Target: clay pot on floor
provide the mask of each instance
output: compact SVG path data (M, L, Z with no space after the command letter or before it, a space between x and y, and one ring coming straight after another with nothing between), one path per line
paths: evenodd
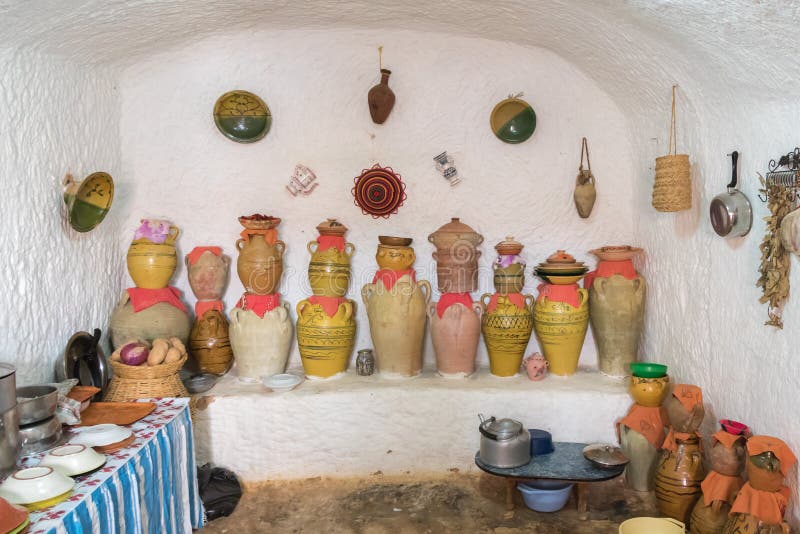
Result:
M437 302L431 302L428 307L428 315L430 322L431 337L436 359L437 371L440 375L446 378L463 378L471 375L475 372L476 359L481 327L481 315L484 310L483 305L475 301L470 309L460 303L455 303L447 307L440 318L437 312Z
M368 93L368 104L371 117L374 123L379 124L383 124L391 112L395 103L395 95L390 87L388 83L391 71L387 69L381 69L381 81L370 89Z
M414 282L408 274L402 276L396 281L391 289L387 289L380 280L373 284L365 284L362 289L362 299L367 311L377 370L381 376L391 378L414 377L422 371L424 338L426 321L426 311L431 295L431 285L425 280Z
M292 322L288 312L288 304L283 304L265 313L262 319L253 311L235 308L230 311L229 336L236 362L237 375L241 378L258 381L261 377L282 373L285 371L293 336Z
M723 475L730 476L740 476L747 459L746 446L746 438L741 435L741 439L737 440L732 447L728 448L722 443L718 441L712 446L710 457L711 466L713 470Z
M626 485L633 490L644 492L653 490L655 486L655 475L658 464L659 450L655 447L640 433L621 424L620 429L620 440L621 448L630 461L626 466L624 474Z
M770 451L761 454L750 456L745 463L748 477L748 481L753 488L760 491L775 492L780 491L784 484L784 477L780 470L780 460Z
M499 295L497 306L493 311L489 311L489 304L490 294L482 294L481 302L486 311L482 315L481 328L489 357L491 374L500 377L515 376L519 370L534 326L534 320L530 308L534 298L530 295L525 295L525 307L521 308L510 302L506 295Z
M598 366L600 371L611 376L625 376L629 374L629 364L637 360L638 348L643 326L646 286L644 278L639 275L632 281L619 274L606 278L595 278L589 289L589 315L594 338L598 348Z
M274 244L268 242L264 235L258 234L250 234L247 239L241 238L236 241L236 247L239 252L237 260L237 273L246 292L261 295L274 294L279 286L283 270L283 263L282 259L285 248L284 241L276 240Z
M578 291L579 307L574 307L564 302L553 301L542 295L536 301L533 308L534 329L542 351L549 363L549 372L558 375L570 375L576 372L588 325L589 318L588 291L579 287Z
M216 301L221 299L227 286L230 263L230 257L223 254L217 255L207 250L202 252L193 264L189 261L191 254L185 257L189 284L196 298L201 301Z
M297 339L302 362L306 376L311 379L330 378L345 372L353 349L356 330L354 301L346 300L339 305L337 311L332 317L328 315L320 304L313 304L306 299L297 303Z
M233 353L230 342L228 321L222 312L213 309L205 312L201 318L196 319L190 333L188 347L190 352L197 362L200 372L218 375L223 375L229 370L233 363Z
M686 524L690 520L690 515L698 499L702 497L701 484L706 474L698 437L682 440L676 438L677 451L662 450L655 478L655 493L659 511L662 515L676 519Z
M475 291L477 287L477 277L478 259L482 253L476 249L483 242L483 237L466 224L460 222L460 218L452 218L450 223L443 225L435 232L428 236L429 241L438 249L432 254L437 263L437 279L439 291L443 293L465 293Z
M699 429L705 414L703 403L696 404L691 411L687 411L678 399L673 395L667 395L663 403L669 419L670 425L675 431L685 433L694 433Z
M697 502L690 516L690 534L719 534L723 532L732 505L723 501L715 501L710 505L706 505L702 497Z
M126 258L128 271L136 287L147 289L159 289L167 287L176 269L177 263L177 255L175 247L171 242L167 242L159 244L153 243L145 239L141 239L133 242L129 247Z
M780 525L769 525L761 523L758 518L749 514L734 513L736 514L729 515L721 534L790 534L791 530L788 524L784 522Z
M110 322L110 334L112 346L114 351L128 341L136 339L141 339L150 342L157 338L164 338L177 337L186 345L192 324L187 313L169 304L162 302L149 307L139 312L134 312L127 290L112 314Z

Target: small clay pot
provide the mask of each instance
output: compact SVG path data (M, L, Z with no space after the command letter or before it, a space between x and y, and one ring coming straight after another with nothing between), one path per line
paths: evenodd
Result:
M734 443L733 447L729 448L720 442L716 442L712 448L710 458L713 470L723 475L730 476L739 476L744 467L746 456L745 439L743 437Z
M769 492L777 492L784 486L784 477L780 470L780 460L770 451L758 455L750 456L746 464L746 468L749 483L754 489Z
M678 399L673 395L669 395L664 402L663 405L667 412L671 425L675 431L685 433L693 433L697 431L704 417L705 413L703 405L699 404L695 405L691 412L687 411Z
M379 244L376 255L376 260L380 269L397 270L407 270L413 267L415 260L415 253L412 247L406 246L402 246Z
M658 378L646 378L631 376L631 381L629 391L637 404L647 407L657 407L661 405L669 390L669 375Z

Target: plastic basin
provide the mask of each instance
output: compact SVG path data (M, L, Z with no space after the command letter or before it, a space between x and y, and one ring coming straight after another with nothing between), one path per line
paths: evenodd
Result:
M520 492L527 507L538 512L555 512L562 509L568 501L573 485L572 483L548 480L542 480L518 484L517 487Z

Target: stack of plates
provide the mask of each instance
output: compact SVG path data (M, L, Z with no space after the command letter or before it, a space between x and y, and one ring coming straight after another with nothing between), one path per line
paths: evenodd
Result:
M549 283L557 285L564 285L575 284L585 276L589 269L583 262L578 262L571 256L559 250L556 254L550 256L546 262L539 263L534 269L535 274Z

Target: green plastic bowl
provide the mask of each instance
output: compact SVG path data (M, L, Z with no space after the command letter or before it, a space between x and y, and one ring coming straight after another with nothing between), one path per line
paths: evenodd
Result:
M643 362L637 362L635 363L631 363L630 366L633 376L644 378L658 378L666 376L667 372L667 366L662 364Z

